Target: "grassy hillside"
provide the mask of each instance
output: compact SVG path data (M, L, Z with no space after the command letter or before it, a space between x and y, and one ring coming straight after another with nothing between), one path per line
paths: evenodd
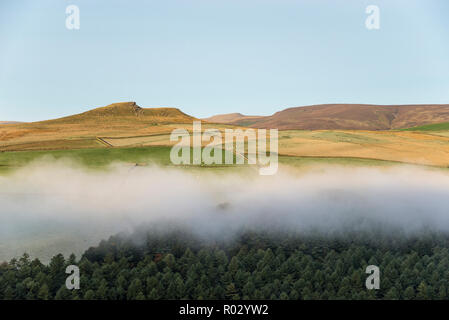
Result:
M14 151L33 151L54 154L90 154L89 149L102 151L90 151L96 153L105 153L96 159L101 165L109 155L119 155L118 160L123 161L120 154L147 147L169 147L177 142L170 141L170 134L173 130L182 128L191 132L194 118L174 108L141 108L132 102L114 104L71 116L58 119L31 123L12 124L0 126L0 159L16 157L20 163L20 154ZM279 155L312 159L327 158L367 159L367 161L388 161L449 167L449 132L447 128L449 122L412 128L407 130L285 130L279 131ZM393 108L384 105L382 110L376 107L363 106L358 109L358 113L352 113L353 106L348 109L347 105L325 105L320 108L318 106L288 109L280 113L282 118L295 120L296 113L300 112L305 119L312 114L316 116L320 113L337 122L343 118L350 122L358 118L374 117L378 123L397 125L408 116L404 115L411 110L422 111L416 114L424 117L419 121L426 121L444 117L445 113L441 111L448 106L400 106ZM222 133L227 128L246 128L225 124L203 122L202 129L219 129ZM251 121L245 116L236 121ZM393 117L386 110L396 110ZM432 117L437 110L441 110L439 116ZM121 149L107 151L102 149ZM203 141L203 146L210 141ZM79 152L70 150L84 150ZM318 117L316 121L323 120Z
M442 135L436 135L424 132L392 131L385 131L327 130L313 131L289 130L279 132L279 154L303 157L323 157L356 158L372 159L392 161L398 161L408 163L428 165L433 165L445 167L449 167L449 137Z
M149 148L106 148L84 149L62 150L30 151L26 151L6 152L0 153L0 167L4 170L17 168L40 159L56 159L54 160L67 159L72 160L88 167L101 167L106 166L114 162L123 162L132 164L150 161L154 163L165 165L169 163L170 148L166 147L153 147Z
M170 159L170 155L171 147L165 146L153 146L149 147L135 147L113 148L71 149L73 150L52 150L30 151L22 151L0 152L0 174L11 172L35 161L42 161L46 162L54 160L66 160L93 169L103 169L114 163L123 163L132 166L138 165L142 166L154 164L162 166L172 166ZM226 167L233 167L226 165L211 165L207 166L203 164L196 167L207 167L211 168ZM185 168L195 167L196 166L179 166ZM191 159L193 159L193 149L191 149ZM223 151L223 164L225 155Z
M137 165L142 166L154 164L162 166L173 166L170 160L170 153L171 147L165 146L152 146L148 147L101 148L83 149L61 150L23 151L0 152L0 174L6 174L11 172L35 161L41 161L46 162L54 160L67 160L81 165L91 169L105 169L110 165L118 162L126 164L131 167ZM315 165L332 165L355 166L387 166L400 164L399 162L377 159L368 159L352 157L339 157L299 156L287 156L279 155L279 164L297 167L303 167ZM179 166L185 169L188 168L215 169L231 170L248 168L248 165L224 165Z
M292 158L305 159L306 163L312 161L320 162L339 161L354 163L354 159L363 159L365 163L373 161L377 163L382 161L398 162L449 167L449 136L444 136L441 132L389 131L310 131L290 130L279 132L279 152L281 156L286 156L286 161L290 163ZM16 151L6 148L0 154L0 169L21 164L25 160L48 154L55 157L65 156L86 159L87 163L103 165L112 161L146 162L139 155L155 158L158 163L160 159L162 164L168 164L169 150L175 142L171 142L168 133L144 136L124 137L103 137L104 144L95 138L85 139L52 140L11 146L11 148L21 148L26 151ZM160 156L152 151L161 150ZM357 160L358 164L363 160Z
M443 123L439 123L426 125L413 127L409 128L403 129L403 131L449 131L449 122L445 122Z
M104 123L123 124L130 121L137 123L152 121L155 123L180 123L191 122L194 118L185 114L176 108L141 108L134 102L125 102L123 103L116 103L103 107L93 109L83 113L57 119L39 122L36 124L55 124L59 123L68 124L89 123L93 122L102 124Z
M97 136L146 135L171 132L174 127L190 126L195 118L187 115L175 108L141 108L133 102L125 103L117 103L104 107L98 108L79 114L52 120L28 123L11 124L0 126L0 150L50 149L52 143L56 143L59 150L65 143L70 148L74 148L73 144L82 144L83 141L88 144L80 147L97 147L95 140Z

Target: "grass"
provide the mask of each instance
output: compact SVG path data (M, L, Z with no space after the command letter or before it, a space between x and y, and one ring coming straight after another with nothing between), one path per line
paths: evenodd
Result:
M449 129L449 122L444 122L446 123L441 123L425 125L413 127L412 128L402 129L402 131L448 131Z
M0 151L6 151L0 157L0 169L19 165L28 159L48 154L56 158L67 157L74 158L90 166L104 166L116 160L126 162L144 162L148 160L165 165L169 162L169 148L177 142L170 141L170 133L175 129L185 129L191 132L193 118L174 108L164 108L146 109L129 102L115 104L95 109L79 114L58 119L31 123L22 123L7 125L0 125ZM350 159L375 159L445 167L449 167L449 122L391 131L339 130L291 130L279 131L279 154L308 159ZM216 128L223 132L227 128L236 128L235 126L212 123L202 123L203 130ZM241 119L242 123L255 120L249 117ZM36 153L13 153L16 151L32 151Z
M311 137L317 139L333 142L345 142L357 144L366 143L377 143L381 140L370 137L361 133L344 132L332 131L317 131L312 134Z
M377 159L368 159L348 157L309 157L283 156L279 156L279 162L282 164L298 167L296 166L325 165L331 165L354 166L386 166L397 165L401 162L390 161Z
M63 150L91 148L97 148L105 145L94 138L85 138L81 139L49 140L23 143L14 145L3 146L0 151L15 151L36 150L40 151L45 150Z
M395 161L415 164L430 165L445 167L449 167L449 136L445 136L445 132L378 131L332 131L326 130L318 131L302 130L304 131L293 130L279 131L279 153L285 155L300 157L376 159L395 162Z
M77 143L69 140L78 139L78 144L92 144L96 137L105 137L137 135L147 135L164 133L168 134L173 130L173 126L181 128L191 128L194 118L189 116L174 108L155 108L151 109L139 108L134 103L119 103L88 111L80 114L52 120L28 123L20 123L0 126L0 150L5 151L37 149L69 149L77 147L69 145ZM69 146L64 146L64 142L63 141ZM88 145L82 147L92 147Z
M74 149L72 150L53 150L0 152L0 174L10 172L40 159L68 159L92 169L102 169L113 163L118 162L127 163L131 165L137 164L141 165L150 164L156 164L162 166L174 166L170 160L170 153L171 147L167 146L153 146L149 147L109 148ZM387 166L398 164L398 162L373 159L368 159L349 157L315 157L293 156L285 156L279 155L279 164L297 167L309 166L315 164L322 165L374 166ZM181 165L180 168L191 168L196 170L211 169L227 171L230 169L239 169L248 168L248 165L203 165ZM193 159L192 150L191 151L191 159ZM224 152L223 154L223 164L224 162Z
M314 164L327 164L369 166L384 166L402 162L412 164L430 165L449 168L449 135L449 131L435 131L431 132L429 128L427 132L393 131L365 131L295 130L279 131L279 144L280 164L295 166L302 166ZM0 146L0 165L0 172L8 172L15 168L20 167L44 156L49 156L56 159L68 158L92 168L103 168L115 162L123 162L131 164L140 163L153 163L164 166L172 165L170 159L171 146L175 143L170 141L169 132L175 128L179 128L180 124L164 124L164 131L148 133L132 130L133 135L121 135L84 136L72 135L64 139L56 139L41 140L33 135L34 141L8 145ZM440 124L419 127L431 128L439 130L449 124ZM204 124L203 129L214 128L216 124ZM214 168L221 167L230 167L223 165L197 166ZM186 124L185 128L191 130L191 125ZM222 130L227 126L216 126Z
M34 161L41 159L56 159L54 160L67 159L75 162L90 168L104 168L115 162L119 162L144 165L147 164L155 164L163 166L172 166L170 159L170 155L171 147L167 146L152 146L149 147L113 148L99 148L83 149L61 150L22 151L0 152L0 173L5 173L24 166ZM233 165L205 165L203 164L196 167L233 167ZM193 159L193 149L191 149L191 154L190 158ZM194 166L182 165L180 167L192 167ZM225 155L223 151L223 164Z
M20 167L46 156L56 159L70 159L88 167L104 167L114 162L119 162L140 163L149 161L161 165L166 165L170 164L170 160L169 156L170 152L170 147L151 147L147 148L101 148L83 149L61 150L27 151L0 152L0 170L6 171L9 169Z

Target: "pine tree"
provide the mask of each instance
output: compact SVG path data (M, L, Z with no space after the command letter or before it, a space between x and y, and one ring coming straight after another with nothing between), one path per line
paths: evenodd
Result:
M49 289L47 285L47 284L44 283L40 288L38 292L37 297L40 300L48 300L49 298Z
M415 292L412 286L408 286L404 292L404 297L406 300L410 300L414 299L415 295Z
M425 282L423 280L419 285L417 289L417 293L416 298L420 300L430 299L428 292L428 288Z
M279 299L282 300L288 300L289 298L290 297L286 294L288 293L282 292L280 295Z
M159 299L159 295L156 289L154 288L153 287L148 295L148 299L151 300L157 300Z
M94 300L95 298L95 292L91 289L90 289L85 293L84 298L86 300Z
M60 287L60 288L57 292L55 296L55 300L71 300L72 295L71 294L70 290L68 290L64 283L64 285Z
M100 283L100 285L96 291L95 294L96 299L101 300L107 300L108 298L108 285L106 280L104 279L102 279Z
M145 300L145 296L144 295L141 291L137 294L136 299L137 300Z
M300 297L298 292L294 289L290 292L290 294L289 298L292 300L298 300Z
M13 300L15 298L14 291L11 286L7 286L7 288L5 290L4 295L4 299L7 300Z
M51 259L49 266L49 275L52 281L51 280L50 289L49 287L51 295L52 294L56 294L56 291L60 289L61 285L65 284L66 275L65 272L65 260L63 255L62 254L58 254Z
M133 300L137 299L138 294L142 292L143 292L143 290L141 282L139 279L134 279L128 288L127 295L127 299L129 300Z
M384 298L388 300L398 300L400 298L398 290L394 287L387 292Z

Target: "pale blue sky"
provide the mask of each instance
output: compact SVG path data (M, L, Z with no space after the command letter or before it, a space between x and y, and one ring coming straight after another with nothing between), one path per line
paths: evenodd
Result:
M97 0L1 0L0 5L0 120L32 121L58 117L121 101L135 101L142 107L172 106L181 108L186 113L200 117L221 113L236 112L267 115L288 107L324 103L372 103L376 104L449 103L449 1L443 0L227 0L102 1ZM81 30L67 30L65 26L65 9L70 3L80 7ZM366 5L378 5L380 9L380 30L365 29Z

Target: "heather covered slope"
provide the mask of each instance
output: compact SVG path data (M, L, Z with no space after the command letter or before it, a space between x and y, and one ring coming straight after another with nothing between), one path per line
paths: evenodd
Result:
M291 130L295 129L306 130L385 130L400 129L449 121L449 105L392 105L390 106L384 105L346 104L326 104L309 106L289 108L278 112L270 116L235 116L223 115L209 118L205 120L257 128L276 128L280 130Z

